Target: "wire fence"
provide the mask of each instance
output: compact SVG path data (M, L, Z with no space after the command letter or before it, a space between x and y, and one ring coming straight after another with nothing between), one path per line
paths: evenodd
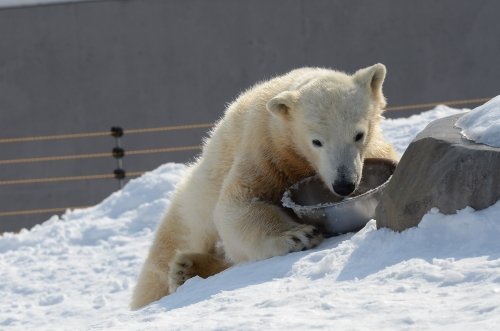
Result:
M116 152L116 148L122 151L120 158L124 156L153 154L162 153L170 153L184 151L198 151L203 147L199 145L155 148L125 151L120 147L119 140L117 146L112 152L105 152L85 154L67 155L46 156L27 158L21 158L0 160L0 165L10 165L19 164L89 159L117 157ZM125 172L117 174L117 168L113 173L55 177L0 180L0 186L25 185L45 183L55 183L77 181L99 180L116 178L121 180L125 176ZM104 132L93 132L38 136L10 138L0 138L0 144L25 143L42 141L76 139L110 136L110 131ZM386 111L393 112L407 110L422 110L442 104L450 106L480 104L492 98L476 98L474 99L468 99L416 104L388 107ZM213 127L214 123L201 123L195 124L158 127L152 128L143 128L123 130L122 134L132 135L134 134L163 132L196 129L207 129ZM0 217L40 214L63 212L68 209L85 208L88 206L81 206L79 207L71 207L49 208L27 210L9 211L0 211ZM126 178L131 178L140 176L146 171L137 171L126 173ZM116 137L112 132L111 135ZM123 175L121 179L119 177Z
M125 172L122 168L122 164L121 160L125 155L130 156L137 156L150 154L167 153L190 151L192 152L201 150L202 145L196 145L142 149L125 151L121 145L120 139L124 134L131 135L145 133L154 133L184 130L209 128L213 126L213 123L195 124L122 130L120 127L112 127L111 131L53 135L10 138L4 138L0 139L0 144L33 143L32 142L77 139L82 139L100 137L108 137L113 136L116 140L116 146L109 152L67 155L60 155L7 159L0 160L0 166L5 165L13 165L49 162L105 158L114 158L118 160L118 168L112 172L86 175L49 177L39 178L27 178L0 180L0 186L29 185L33 185L45 183L55 183L81 181L88 181L118 179L121 187L125 177L129 179L140 176L146 172L144 171ZM0 210L0 217L6 217L64 212L65 210L79 208L84 208L87 206L80 206L76 207L65 207L32 209L5 211Z

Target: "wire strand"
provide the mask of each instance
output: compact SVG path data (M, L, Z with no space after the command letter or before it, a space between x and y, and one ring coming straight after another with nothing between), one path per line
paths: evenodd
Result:
M429 103L415 104L399 106L391 107L386 108L387 111L393 111L404 110L417 109L435 106L443 104L446 105L454 105L471 104L485 102L491 99L492 98L478 98L476 99L457 100L453 101L445 101Z
M44 157L26 158L14 159L0 160L0 165L5 164L14 164L31 163L40 162L55 161L74 160L95 158L112 157L112 153L107 152L105 153L100 153L84 154L61 156L52 156ZM171 147L151 149L136 150L126 151L125 156L134 155L138 155L160 153L164 153L186 151L198 150L203 147L200 145L189 146Z
M189 129L206 128L212 127L212 126L216 123L203 123L199 124L195 124L183 125L171 126L154 128L132 129L124 130L125 134L149 133L152 132L168 131L183 130Z
M0 210L0 217L16 216L27 215L37 214L52 213L56 213L63 212L69 209L82 209L92 207L90 206L78 206L76 207L71 207L51 208L41 209L25 210L11 211L1 212Z
M11 138L4 138L0 139L0 143L6 143L29 142L35 141L58 140L94 137L110 136L110 132L106 131L107 132L93 132L87 133L65 134L58 135L36 136L29 137ZM212 127L215 123L203 123L199 124L194 124L184 125L170 126L151 128L132 129L124 130L124 134L130 134L147 133L156 132L181 130L201 128L207 128Z
M67 181L89 180L106 179L110 179L114 178L114 174L98 174L94 175L74 176L54 177L44 178L22 179L10 180L0 181L0 186L9 185L31 184L40 183L49 183ZM126 174L127 178L141 176L145 171L140 171L138 172L130 172Z

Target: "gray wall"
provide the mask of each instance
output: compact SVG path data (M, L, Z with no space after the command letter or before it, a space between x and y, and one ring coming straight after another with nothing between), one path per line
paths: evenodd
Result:
M255 82L300 66L328 66L350 72L377 62L386 64L389 71L384 90L391 106L439 101L487 97L499 94L500 50L500 22L497 18L500 2L493 0L466 1L328 0L261 0L247 1L225 0L112 0L4 9L0 11L0 138L106 131L113 125L120 125L128 129L211 122L222 116L225 105L244 89ZM117 188L117 184L113 179L45 184L0 185L0 212L95 204ZM0 180L111 173L116 163L110 157L97 159L8 165L0 163ZM42 156L108 152L115 144L110 137L91 138L24 143L0 144L0 160ZM207 129L193 129L152 134L126 135L123 142L127 150L192 145L198 144ZM167 161L184 162L193 158L194 151L125 157L125 168L129 171L149 170ZM0 217L0 230L11 230L45 220L49 214Z

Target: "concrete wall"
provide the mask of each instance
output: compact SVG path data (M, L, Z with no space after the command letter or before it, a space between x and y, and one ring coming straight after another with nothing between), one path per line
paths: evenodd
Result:
M497 18L500 2L492 0L464 1L448 0L432 1L263 0L243 1L227 0L111 0L4 9L0 11L0 138L106 131L113 125L120 125L128 129L211 122L222 116L225 105L244 89L255 82L300 66L329 66L350 72L377 62L385 63L389 69L385 90L390 106L493 96L499 92L500 22ZM45 184L0 185L0 212L94 204L117 188L117 184L113 179ZM116 164L111 158L19 164L0 164L0 182L5 180L110 173ZM108 152L115 144L110 137L23 143L0 144L0 160L42 156ZM127 150L191 145L197 145L207 129L193 129L152 134L126 135L123 142ZM150 170L167 161L183 162L193 158L194 151L125 157L125 166L128 171ZM0 230L11 230L45 220L49 214L37 214L28 216L0 216Z

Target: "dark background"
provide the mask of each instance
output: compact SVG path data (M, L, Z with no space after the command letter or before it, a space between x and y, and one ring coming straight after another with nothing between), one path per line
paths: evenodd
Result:
M384 88L390 108L396 106L491 97L499 94L500 52L500 22L497 18L500 2L493 0L464 1L450 0L431 1L363 0L250 0L111 0L10 8L0 8L0 231L11 231L45 221L54 212L8 215L4 213L40 209L54 209L95 204L118 188L116 179L103 179L7 185L8 180L103 174L111 174L116 162L110 157L44 162L2 164L1 160L50 156L109 152L116 142L109 136L7 143L1 139L22 137L108 131L111 126L118 125L128 129L211 123L222 115L226 104L252 84L301 66L331 67L349 72L380 62L387 66L388 72ZM122 144L129 150L198 145L208 128L125 135ZM125 156L124 167L130 172L150 170L165 162L185 162L191 160L198 150ZM417 106L407 111L388 111L388 117L402 116L434 107ZM472 102L459 105L468 108L478 104Z

